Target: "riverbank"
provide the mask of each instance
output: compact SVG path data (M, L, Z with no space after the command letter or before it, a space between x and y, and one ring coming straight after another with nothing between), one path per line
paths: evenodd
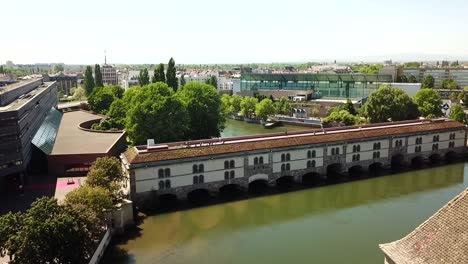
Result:
M468 186L466 162L392 174L387 176L351 180L344 184L333 184L310 189L226 203L188 210L150 216L143 219L136 229L123 240L115 241L104 259L104 263L222 263L226 262L233 263L339 263L343 262L356 263L379 263L384 258L376 246L380 243L395 240L409 232L437 210L455 195ZM355 243L355 237L360 237L359 243ZM398 221L394 220L398 214Z

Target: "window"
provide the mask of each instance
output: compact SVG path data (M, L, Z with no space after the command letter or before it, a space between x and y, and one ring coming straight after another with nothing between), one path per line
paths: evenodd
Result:
M379 150L381 147L381 143L379 142L373 144L373 149L375 150Z
M193 176L193 184L198 184L198 176Z
M310 157L315 158L316 156L316 152L314 149L312 152L312 156Z
M352 156L352 161L359 161L360 159L360 154L356 154Z
M402 141L403 140L397 140L396 139L395 144L396 147L403 146Z
M290 155L288 152L286 155L286 161L290 161Z
M375 159L380 158L380 153L378 150L377 152L373 152L373 158Z
M415 148L415 152L421 152L421 146L416 146Z
M202 164L201 163L198 167L198 172L204 172L204 165Z
M331 151L331 155L335 155L335 148L332 148Z
M286 169L286 168L285 164L282 164L281 167L281 171L285 171Z
M438 142L439 140L439 135L434 135L433 138L433 142Z
M230 162L230 168L234 168L235 166L235 162L236 161L232 160Z
M290 165L288 162L286 165L286 170L289 171L290 169Z
M160 190L164 189L164 185L165 187L164 182L162 179L160 182L159 180L159 188Z
M198 171L198 167L195 163L193 166L193 170L192 171L193 173L197 173Z
M449 138L449 140L454 140L456 136L456 134L454 133L450 133Z
M339 155L340 152L338 147L334 149L336 150L335 151L336 155Z
M309 161L311 160L307 161L307 168L315 168L316 163L315 160L313 160Z
M432 147L433 152L434 150L438 150L438 144L433 144Z
M360 152L360 145L353 145L353 152Z
M264 163L263 158L264 157L259 157L259 164L263 164Z
M312 156L312 154L310 150L308 151L307 152L307 158L311 158Z
M254 165L257 165L258 163L258 157L255 157L254 160Z
M286 160L285 155L286 154L281 154L281 161L284 162Z
M224 163L224 169L229 169L229 161L226 160Z
M416 137L416 144L422 144L422 137L418 137L417 139Z
M224 179L227 180L229 179L229 172L227 171L225 171L224 175Z
M164 170L163 169L159 169L158 172L158 178L164 178Z
M171 173L169 168L166 168L165 171L165 177L170 177L171 175Z
M198 180L198 182L201 183L199 184L204 183L204 176L203 175L199 175Z
M231 171L230 172L230 179L233 179L235 176L235 171L233 170Z
M171 188L171 184L170 180L166 180L165 183L165 188L167 189Z

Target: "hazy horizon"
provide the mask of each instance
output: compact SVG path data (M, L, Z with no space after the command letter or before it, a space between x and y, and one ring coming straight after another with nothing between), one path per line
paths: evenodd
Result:
M177 64L234 64L267 63L338 62L380 62L384 60L404 61L468 60L468 33L468 21L463 18L468 10L468 2L457 0L446 2L435 0L424 1L418 0L409 2L400 0L385 3L369 0L341 1L336 0L322 1L291 0L286 3L279 1L252 1L222 2L213 0L165 2L156 2L140 0L100 1L82 0L79 5L64 6L63 1L53 0L36 1L27 0L23 1L8 1L2 4L4 9L3 20L11 25L2 29L7 41L3 41L0 51L0 65L10 60L17 64L50 63L60 63L79 65L103 63L105 49L109 64L155 64L168 61L173 56Z

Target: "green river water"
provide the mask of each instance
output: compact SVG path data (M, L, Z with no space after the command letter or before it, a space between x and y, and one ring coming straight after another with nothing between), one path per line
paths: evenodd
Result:
M409 233L456 195L468 187L468 162L450 165L328 186L228 203L147 217L128 238L110 247L103 263L188 263L201 264L242 263L275 264L317 263L321 264L334 263L372 264L383 263L383 256L377 244L397 240ZM228 124L228 136L249 133L238 126L231 130L230 125L243 122L231 120ZM256 130L265 131L262 127L255 126Z

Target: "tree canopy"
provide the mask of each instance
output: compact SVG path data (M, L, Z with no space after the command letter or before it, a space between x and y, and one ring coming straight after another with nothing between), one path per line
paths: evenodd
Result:
M178 87L178 81L176 75L176 71L175 62L173 58L171 57L168 63L168 67L166 73L166 81L168 86L170 87L175 91L177 91Z
M279 101L275 103L276 112L279 114L287 115L290 113L290 109L291 107L289 101L288 101L285 96L281 97Z
M108 191L114 201L119 201L122 197L122 185L125 180L125 176L122 170L121 164L118 158L112 157L102 157L97 159L92 165L87 175L86 184L91 187L95 187L102 188Z
M95 85L95 84L92 72L92 68L91 66L87 66L85 72L83 83L86 94L88 97L93 92Z
M101 87L105 86L103 84L102 74L101 71L100 66L101 65L97 64L95 66L95 76L94 74L95 82L95 87Z
M256 117L261 119L264 121L266 121L268 117L275 114L276 110L274 106L274 103L269 99L264 99L256 105L255 110Z
M54 72L56 73L65 71L64 70L64 65L60 63L59 64L55 64L54 67Z
M441 85L441 89L450 89L450 90L454 89L458 89L458 84L452 79L446 79L442 81Z
M459 122L466 123L466 120L464 111L463 107L459 104L457 104L451 107L450 115L450 119L451 119L455 120Z
M178 91L178 95L186 107L189 117L189 129L188 134L191 139L205 139L213 137L220 137L220 132L224 129L225 117L222 112L221 98L216 88L210 85L194 82L190 82Z
M423 78L421 88L434 88L434 83L435 81L432 75L427 75Z
M334 111L329 115L325 118L323 120L324 123L330 123L334 122L339 124L340 125L351 126L359 123L359 118L354 115L350 114L347 110L337 110L339 111Z
M147 68L144 68L144 69L140 71L138 78L139 85L142 86L149 84L150 80L150 79Z
M105 210L109 210L113 208L113 202L110 194L108 190L101 187L92 187L88 185L84 185L80 187L69 192L65 197L64 203L76 208L78 210L90 210L93 216L93 221L97 220L101 221L105 221ZM104 225L104 222L100 223Z
M421 89L415 94L414 98L414 102L416 103L418 110L423 117L438 117L442 116L442 112L441 108L442 104L442 100L439 93L435 89L426 88L425 89Z
M210 78L206 80L206 84L207 84L211 85L217 89L217 80L216 76L210 76Z
M115 99L116 98L114 94L110 88L106 87L97 87L91 94L88 98L88 103L90 107L91 110L97 113L105 114L108 110Z
M256 106L258 103L258 99L253 97L243 97L240 104L241 111L243 116L248 118L252 118L254 113L255 113L256 107Z
M164 64L162 63L161 62L155 70L154 69L154 74L152 80L153 83L158 82L166 82L165 74L164 69Z
M414 119L418 117L419 115L417 107L407 93L398 88L387 85L382 85L380 88L374 91L369 95L368 99L364 105L364 112L372 123L381 122L386 122L390 120L395 121Z

